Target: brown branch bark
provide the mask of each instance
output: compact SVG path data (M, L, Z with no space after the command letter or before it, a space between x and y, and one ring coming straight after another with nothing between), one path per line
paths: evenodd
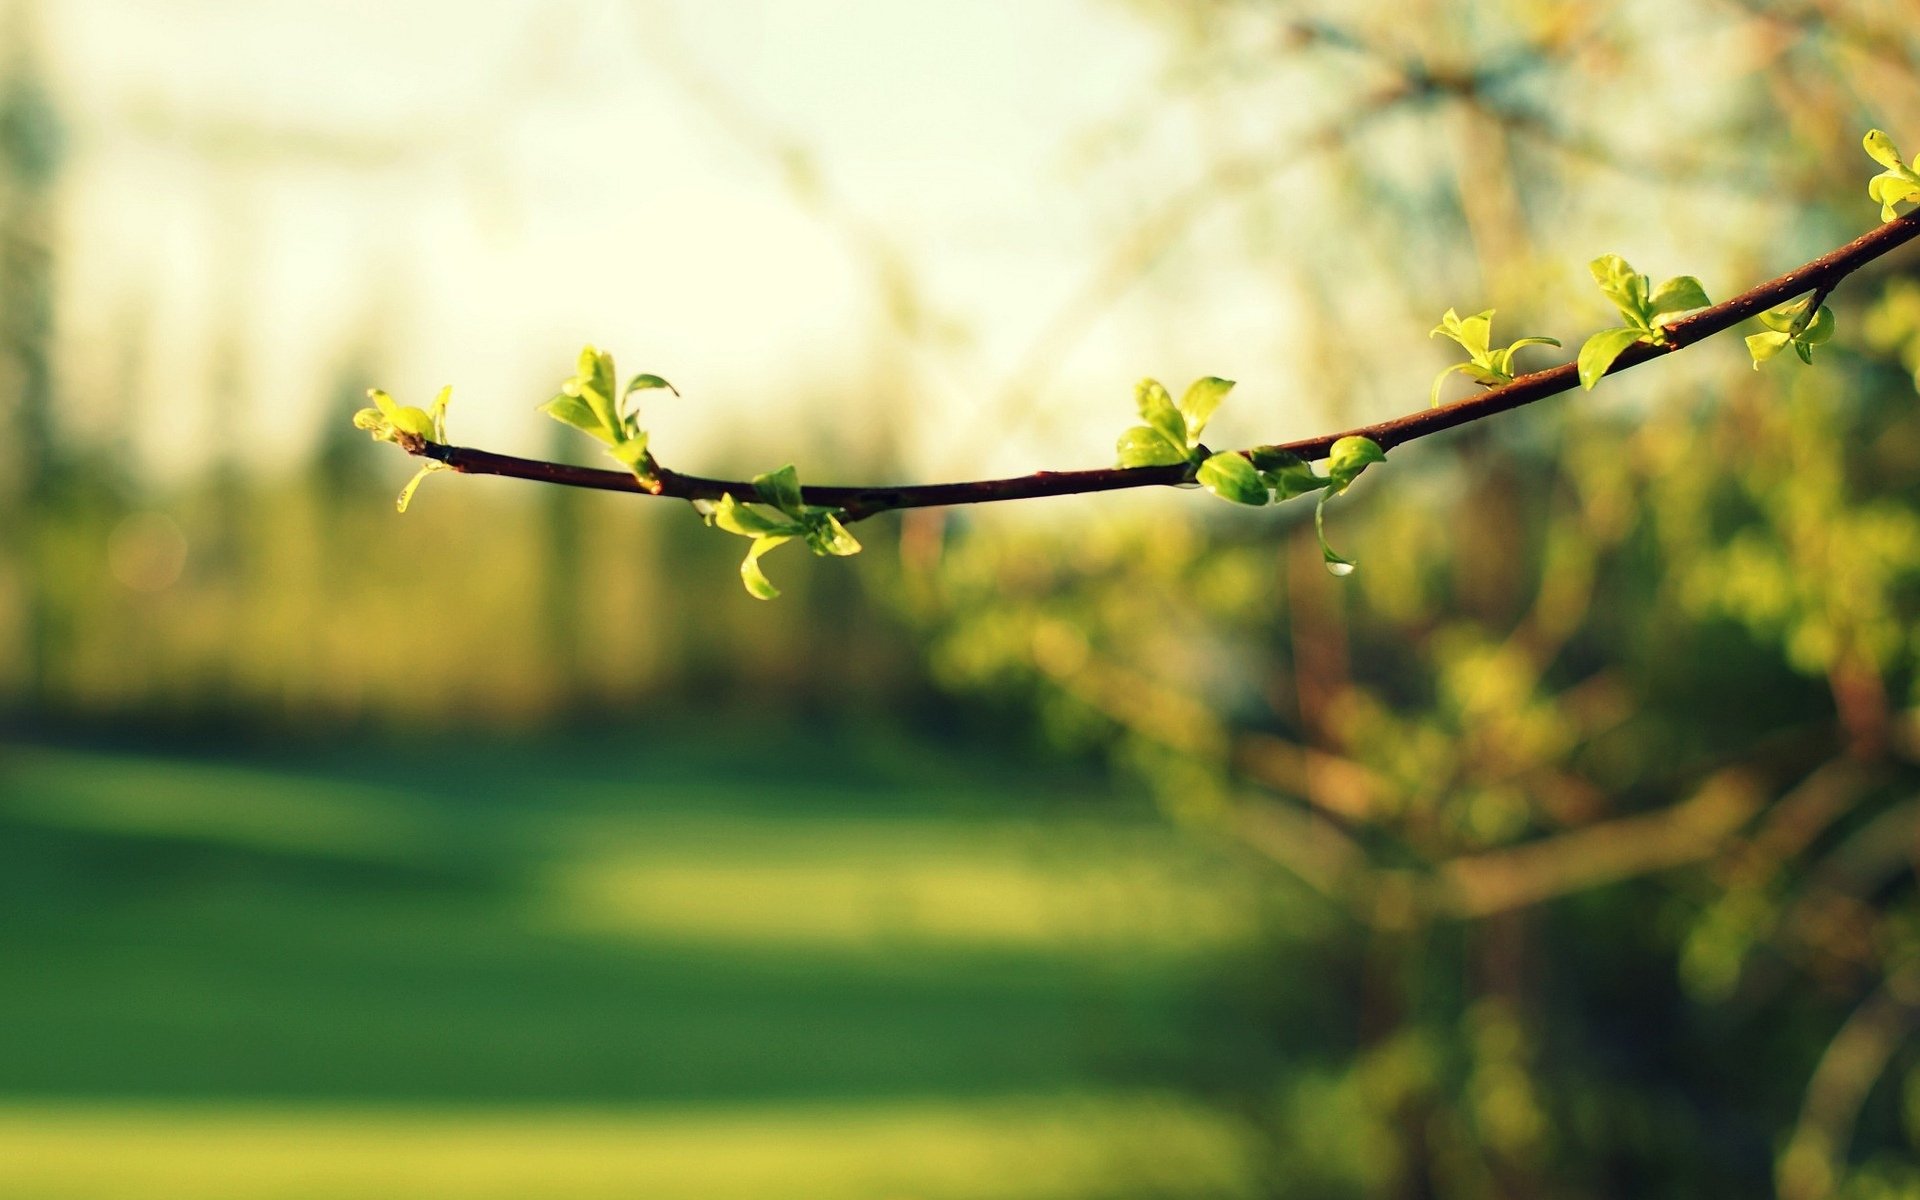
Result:
M1192 483L1195 467L1183 465L1050 471L999 479L898 486L806 486L802 493L807 504L844 510L849 522L896 509L962 505ZM1855 270L1920 236L1920 210L1881 225L1841 247L1725 301L1667 325L1666 344L1633 344L1612 363L1609 375L1679 351L1808 291L1826 294ZM686 500L716 500L729 493L742 498L755 495L751 482L706 477L659 469L657 487L648 488L629 473L523 458L407 437L402 443L411 453L438 461L462 473L496 475L566 486L656 495ZM1335 442L1346 436L1368 437L1386 450L1574 389L1579 383L1576 364L1569 361L1442 407L1424 409L1386 421L1257 449L1288 451L1310 460L1324 457Z

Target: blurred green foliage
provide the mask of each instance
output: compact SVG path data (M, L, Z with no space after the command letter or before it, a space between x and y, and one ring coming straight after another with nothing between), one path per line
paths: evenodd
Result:
M1904 1108L1920 1079L1916 856L1920 829L1920 429L1913 268L1905 255L1852 281L1832 298L1837 319L1798 310L1769 319L1769 352L1827 341L1818 369L1755 375L1714 359L1609 388L1619 398L1532 409L1403 449L1347 517L1367 567L1336 586L1322 575L1305 522L1153 502L1042 528L966 514L929 533L905 602L930 631L933 668L947 685L1033 711L1062 745L1101 751L1140 774L1176 820L1253 845L1322 897L1325 935L1248 987L1271 1007L1265 1046L1202 1084L1266 1132L1268 1193L1329 1197L1920 1195L1920 1138ZM1293 6L1143 4L1187 40L1181 80L1198 112L1270 111L1281 82L1345 68L1383 86L1377 122L1331 149L1328 174L1350 213L1403 197L1381 221L1349 221L1336 240L1275 239L1250 252L1376 346L1403 344L1418 299L1473 278L1536 329L1594 248L1656 222L1694 248L1682 265L1712 279L1753 281L1799 260L1809 231L1869 228L1855 130L1920 99L1911 34L1866 44L1875 11L1757 5L1638 24L1628 11L1512 5L1417 27L1383 4L1303 19ZM1612 255L1592 268L1629 324L1581 351L1583 378L1707 295L1692 275L1655 287ZM1788 202L1729 222L1715 159L1686 146L1752 145ZM1780 41L1749 73L1681 79L1662 56L1762 29ZM1597 101L1631 84L1664 112L1664 158L1631 152ZM1314 359L1323 392L1371 397L1386 359L1348 350ZM1302 988L1344 997L1341 1011L1302 1023L1291 1005ZM1384 148L1446 127L1450 150L1398 160ZM1243 204L1253 228L1282 195L1254 189ZM1716 242L1680 232L1717 206ZM1478 359L1489 343L1480 327L1456 337ZM1499 64L1517 61L1532 86L1510 86Z

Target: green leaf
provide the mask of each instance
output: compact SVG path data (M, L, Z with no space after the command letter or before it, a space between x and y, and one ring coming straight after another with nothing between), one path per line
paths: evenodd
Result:
M1182 461L1190 443L1186 423L1165 388L1157 381L1149 378L1141 381L1136 387L1135 397L1137 410L1149 426L1158 431L1170 443L1182 450Z
M425 410L412 406L399 406L393 421L394 426L401 431L426 440L432 440L435 431L432 417Z
M1315 529L1323 556L1323 560L1329 573L1339 577L1351 575L1357 568L1357 564L1335 552L1326 539L1324 528L1324 509L1327 501L1333 493L1329 492L1322 495L1315 507Z
M447 385L440 390L428 411L434 434L434 440L446 442L445 427L446 414L453 386Z
M611 443L618 440L623 431L623 423L612 399L616 385L612 356L589 345L581 350L577 360L576 375L563 384L562 393L582 399L599 419L599 424L608 432L605 440Z
M1187 388L1177 406L1184 419L1187 438L1197 441L1211 417L1235 385L1234 381L1208 376L1195 381Z
M1869 130L1863 139L1863 147L1868 155L1881 166L1894 170L1905 170L1906 165L1888 135L1876 128Z
M1637 328L1615 328L1598 332L1588 338L1581 348L1577 360L1580 383L1590 391L1607 372L1622 353L1645 336L1645 331Z
M1236 503L1253 506L1265 505L1269 500L1269 491L1259 472L1246 457L1236 452L1222 452L1211 456L1199 467L1196 478L1201 485L1220 498Z
M1589 265L1590 273L1629 326L1644 330L1651 330L1653 311L1649 295L1650 281L1648 277L1637 272L1619 255L1608 254L1592 260Z
M1483 361L1489 347L1491 320L1496 310L1489 309L1470 317L1461 318L1453 308L1449 308L1443 316L1441 323L1430 331L1429 338L1438 335L1447 337L1462 346L1474 361Z
M815 555L849 556L860 552L862 546L845 527L834 513L823 512L810 519L806 538Z
M371 388L367 394L374 400L381 414L393 429L421 438L431 440L434 432L433 420L426 411L416 407L397 404L387 392Z
M1830 308L1824 304L1816 311L1808 313L1813 296L1809 297L1759 313L1759 319L1769 332L1747 336L1746 342L1756 370L1790 344L1803 362L1810 364L1812 360L1811 347L1827 342L1833 335L1836 321Z
M681 395L673 385L658 375L644 373L633 376L622 393L623 400L629 397L636 391L652 389L665 389L677 396Z
M583 398L578 395L562 392L539 406L539 410L556 420L585 432L610 446L616 443L616 436L602 422L599 416Z
M614 395L617 384L613 358L610 353L599 351L591 345L583 347L577 361L577 375L582 383L609 399Z
M1455 372L1468 373L1474 369L1473 364L1469 363L1457 363L1445 368L1437 374L1430 392L1430 407L1438 407L1440 400L1440 392L1447 376Z
M770 517L747 505L736 501L730 493L723 495L708 517L709 522L727 532L746 537L778 536L783 537L799 536L805 532L804 526L798 522Z
M1274 490L1276 500L1285 500L1327 487L1331 481L1314 473L1310 465L1296 454L1276 448L1260 448L1249 453L1255 466L1261 470L1264 481Z
M1830 308L1823 304L1805 328L1799 335L1798 340L1810 345L1817 345L1827 342L1833 335L1836 324L1836 319Z
M1546 337L1525 337L1517 340L1506 347L1490 353L1488 361L1491 372L1496 378L1492 382L1503 383L1511 382L1514 376L1513 359L1518 350L1533 345L1544 345L1557 347L1561 344L1557 339Z
M649 436L643 431L634 436L612 444L608 452L617 460L636 472L641 471L647 459Z
M1691 276L1679 276L1663 282L1653 293L1649 302L1650 314L1655 317L1684 312L1711 306L1711 302L1699 280Z
M767 601L776 598L782 593L770 583L757 562L764 554L789 540L789 536L762 536L756 537L741 565L740 572L747 591L756 598Z
M1385 451L1373 440L1359 436L1348 436L1337 440L1330 449L1328 459L1328 478L1331 494L1342 493L1370 464L1385 461Z
M1147 426L1130 427L1116 443L1118 466L1127 467L1174 465L1187 461L1186 447L1173 445L1158 429Z
M404 514L408 509L414 495L423 479L435 471L442 468L442 463L430 462L421 467L402 489L397 499L396 506L398 512Z
M1774 357L1792 341L1792 335L1784 331L1770 331L1747 336L1745 340L1755 370L1759 370L1763 363Z
M1869 183L1869 197L1882 204L1882 222L1895 220L1899 216L1895 205L1908 202L1920 202L1920 178L1916 178L1910 169L1897 172L1888 172L1875 176Z
M775 471L757 475L752 481L756 491L762 500L795 518L801 517L806 511L796 468L790 463Z
M567 387L586 404L596 417L599 423L608 433L608 442L616 441L626 428L609 396L590 383L586 383L576 379L568 383Z

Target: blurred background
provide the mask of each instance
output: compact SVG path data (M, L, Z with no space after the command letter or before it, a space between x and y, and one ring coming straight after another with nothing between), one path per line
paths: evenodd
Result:
M1496 337L1581 338L1614 318L1584 264L1614 251L1657 279L1690 272L1720 300L1872 228L1864 129L1920 147L1920 8L1904 0L1694 0L1609 4L1071 0L294 4L279 0L3 0L0 43L0 1197L295 1197L1920 1197L1920 260L1901 250L1848 280L1821 360L1751 370L1737 333L1583 392L1400 449L1329 510L1329 536L1361 569L1330 578L1301 507L1237 511L1196 493L1123 494L876 518L855 560L768 559L781 601L749 599L734 573L742 546L673 504L440 474L396 517L409 462L348 424L369 385L419 405L449 382L456 443L591 462L586 440L535 413L589 340L680 387L646 400L654 452L679 470L748 474L794 460L809 482L928 480L1107 464L1138 377L1239 379L1209 442L1272 442L1417 409L1449 352L1425 335L1444 309L1497 309Z

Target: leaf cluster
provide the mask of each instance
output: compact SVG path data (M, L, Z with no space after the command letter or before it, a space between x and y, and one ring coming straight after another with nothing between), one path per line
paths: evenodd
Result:
M1441 387L1449 373L1460 372L1479 384L1490 387L1511 382L1514 377L1512 366L1514 355L1519 349L1533 345L1561 346L1559 340L1548 337L1524 337L1503 348L1490 348L1491 320L1495 311L1490 309L1463 319L1450 307L1438 325L1430 332L1429 337L1444 336L1459 344L1469 354L1469 361L1448 366L1435 377L1430 396L1430 407L1438 407Z
M1326 475L1320 475L1300 456L1276 447L1212 453L1199 440L1205 427L1235 383L1211 375L1192 382L1176 405L1167 389L1157 379L1145 378L1135 388L1135 406L1144 423L1128 429L1117 442L1118 464L1123 467L1195 464L1194 481L1223 500L1256 507L1317 491L1321 494L1314 519L1327 569L1337 575L1351 574L1355 565L1332 549L1324 536L1323 511L1327 498L1342 493L1370 463L1384 461L1384 451L1372 440L1356 436L1342 438L1330 448ZM1503 365L1524 341L1497 353Z
M1595 259L1588 265L1593 278L1624 319L1625 325L1594 333L1583 344L1577 359L1580 383L1590 391L1624 351L1635 343L1665 344L1667 339L1661 320L1712 305L1699 280L1691 275L1676 276L1653 288L1649 276L1637 273L1621 256L1610 254Z
M429 441L443 443L447 441L445 416L452 389L450 385L441 389L428 409L398 404L386 391L370 388L367 394L375 406L358 410L353 417L355 427L369 432L375 441L386 441L405 446L409 440L419 442ZM434 471L448 469L441 461L427 460L403 488L396 501L397 511L405 513L422 479Z
M1144 424L1128 428L1116 445L1119 466L1125 467L1160 466L1193 462L1206 456L1199 440L1206 425L1235 384L1229 380L1208 376L1191 383L1176 406L1165 386L1153 378L1143 379L1135 388L1135 406Z
M628 468L644 485L657 483L656 465L648 447L648 433L640 426L638 410L631 400L636 392L661 388L680 395L669 382L657 375L643 373L633 376L616 395L617 376L613 356L588 344L579 354L576 373L562 384L561 391L539 407L542 412L603 442L609 454Z
M1812 364L1812 346L1827 342L1833 335L1836 323L1832 310L1822 303L1816 310L1812 308L1813 295L1764 312L1758 318L1769 331L1747 336L1745 342L1756 370L1790 344L1803 363Z
M1904 161L1889 136L1877 128L1864 135L1863 146L1867 154L1886 169L1868 182L1869 197L1882 205L1882 222L1895 220L1897 214L1896 205L1903 203L1920 203L1920 175Z
M758 502L740 502L730 493L723 495L718 503L701 509L708 524L753 541L739 570L748 593L760 599L773 599L780 594L760 568L759 559L769 551L794 539L803 539L815 555L844 557L858 553L862 547L840 520L843 510L811 506L804 502L796 468L791 464L752 479Z

